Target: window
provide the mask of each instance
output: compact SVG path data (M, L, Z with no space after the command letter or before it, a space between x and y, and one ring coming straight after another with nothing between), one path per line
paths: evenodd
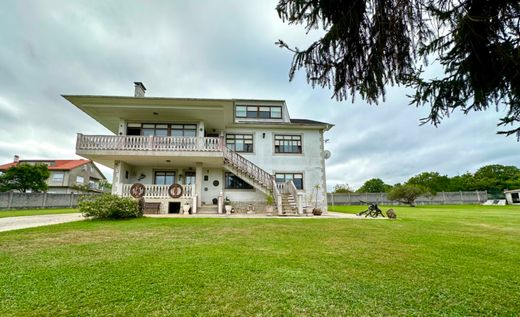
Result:
M226 146L230 149L237 152L253 152L253 135L251 134L227 134L226 137Z
M64 173L62 172L54 172L52 175L52 182L62 182L64 178Z
M140 123L129 123L127 126L127 135L160 136L158 137L174 136L195 137L197 130L197 124L170 124Z
M231 173L225 173L225 188L228 189L253 189L253 186L243 180L237 176Z
M76 179L76 183L83 184L84 182L84 177L80 176L77 176Z
M197 126L192 124L177 124L171 126L171 136L180 137L178 136L191 137L195 137L196 135L196 130Z
M277 183L284 183L290 180L292 180L295 185L296 189L302 190L303 188L303 174L301 173L276 173L275 175L275 179Z
M511 194L512 198L512 202L515 203L520 203L520 193L513 193Z
M235 109L235 118L247 118L268 119L282 119L282 110L281 106L239 106L237 105Z
M302 145L301 136L297 135L275 135L275 153L302 153Z
M170 185L175 183L175 172L163 171L159 171L154 173L154 184L161 185Z

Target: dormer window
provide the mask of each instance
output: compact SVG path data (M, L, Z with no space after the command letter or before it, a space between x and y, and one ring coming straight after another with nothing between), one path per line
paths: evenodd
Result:
M255 106L237 105L235 109L235 117L238 118L264 119L282 119L282 106Z

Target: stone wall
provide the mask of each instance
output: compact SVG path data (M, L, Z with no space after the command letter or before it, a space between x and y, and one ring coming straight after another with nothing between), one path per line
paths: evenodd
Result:
M79 199L83 194L67 194L45 193L29 193L7 192L5 193L0 193L0 210L17 209L26 209L49 208L70 208L77 207Z

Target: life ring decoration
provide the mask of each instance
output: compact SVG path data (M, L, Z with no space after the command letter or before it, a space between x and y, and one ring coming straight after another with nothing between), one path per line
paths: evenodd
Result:
M177 184L172 184L168 189L168 194L173 198L177 198L181 197L183 193L183 189L181 185Z
M140 183L135 183L131 186L130 191L130 195L135 198L140 198L144 196L146 191L144 185Z

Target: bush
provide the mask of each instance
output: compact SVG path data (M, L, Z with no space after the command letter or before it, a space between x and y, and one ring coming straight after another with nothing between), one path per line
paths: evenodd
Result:
M79 203L79 211L86 217L91 217L95 219L120 219L141 217L143 215L142 210L140 210L138 202L130 198L124 198L109 194L104 194L102 195L93 195L84 197Z
M387 196L390 200L397 201L407 204L413 207L415 206L415 202L416 198L428 192L424 187L413 185L406 185L396 185L389 191Z

